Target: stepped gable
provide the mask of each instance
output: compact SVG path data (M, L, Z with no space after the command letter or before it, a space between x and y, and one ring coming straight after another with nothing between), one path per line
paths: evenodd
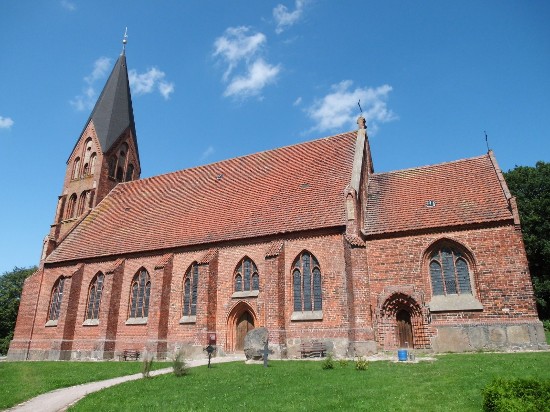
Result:
M171 248L264 236L282 233L341 226L345 226L344 190L351 178L356 132L350 132L334 136L145 179L118 184L73 231L45 261L50 263Z
M419 230L430 228L445 227L513 219L505 193L500 183L494 166L488 154L483 156L430 166L373 174L370 179L368 189L367 212L365 216L365 228L367 235ZM428 207L428 201L434 201L436 206Z

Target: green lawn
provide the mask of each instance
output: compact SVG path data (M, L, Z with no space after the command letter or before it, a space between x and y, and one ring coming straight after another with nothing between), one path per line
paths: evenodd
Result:
M341 367L337 361L334 370L322 370L320 362L271 361L267 370L260 365L246 365L242 362L214 365L212 369L202 367L190 369L190 375L178 378L172 374L126 383L90 395L72 407L71 411L124 410L184 411L213 410L227 411L248 410L291 411L358 410L389 411L480 411L482 403L481 389L495 377L550 379L550 352L499 354L492 353L440 355L436 361L426 361L415 364L384 362L371 362L367 371L356 371L352 362L346 367Z
M13 406L40 394L59 388L141 372L142 362L52 362L0 362L0 410ZM155 363L152 368L168 367L168 363Z

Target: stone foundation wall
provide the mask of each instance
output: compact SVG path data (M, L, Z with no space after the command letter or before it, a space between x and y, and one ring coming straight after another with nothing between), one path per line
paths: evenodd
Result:
M497 351L510 350L531 350L548 349L545 338L542 322L538 321L526 323L502 323L486 324L488 323L449 326L445 325L435 326L437 335L432 338L432 350L435 352L463 352L485 350L493 350Z

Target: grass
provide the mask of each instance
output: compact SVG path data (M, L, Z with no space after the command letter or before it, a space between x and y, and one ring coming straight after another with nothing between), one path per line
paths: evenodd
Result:
M496 377L550 379L550 352L504 354L492 353L468 354L450 354L438 356L438 361L413 364L385 362L370 362L367 371L357 371L353 362L346 365L335 363L334 369L324 370L321 362L271 361L267 370L260 365L246 365L242 362L213 365L212 369L201 367L192 369L188 376L178 378L171 374L125 383L90 395L74 405L71 411L123 410L202 411L211 410L224 411L247 410L289 411L360 410L391 411L480 411L482 404L481 389Z
M0 362L0 409L4 409L18 404L40 394L53 390L74 385L126 375L140 373L142 368L142 362L52 362ZM158 362L153 364L154 369L167 367L171 364Z

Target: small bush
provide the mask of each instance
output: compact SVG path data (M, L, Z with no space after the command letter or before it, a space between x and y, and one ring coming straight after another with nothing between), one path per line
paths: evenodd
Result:
M184 360L184 356L183 352L179 351L176 355L173 362L173 371L175 375L175 376L179 377L183 376L188 375L189 371L189 367L188 369L186 362Z
M550 320L544 320L542 321L543 325L545 331L549 331L550 333Z
M355 363L355 369L359 371L364 371L368 369L369 363L365 358L361 357L358 357Z
M153 362L153 356L149 356L145 355L143 359L142 368L142 374L144 378L150 378L150 372L152 368Z
M322 368L326 370L330 369L334 369L335 363L333 357L331 353L329 353L326 358L322 363Z
M483 400L483 410L489 412L507 412L524 411L529 412L550 411L550 381L540 381L533 379L519 379L507 380L500 378L496 378L482 390Z
M340 366L340 367L345 368L349 365L349 361L346 359L340 359L338 362Z

